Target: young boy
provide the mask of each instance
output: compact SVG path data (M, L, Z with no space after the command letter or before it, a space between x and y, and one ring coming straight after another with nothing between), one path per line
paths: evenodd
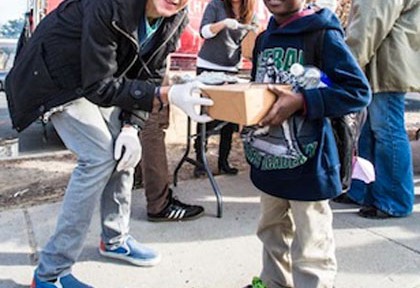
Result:
M282 82L292 64L297 63L308 65L305 56L315 52L316 45L323 47L319 56L320 69L326 74L332 83L328 87L294 92L273 87L269 88L279 97L260 124L269 126L268 136L279 140L282 136L282 124L287 123L297 153L289 153L290 149L284 149L284 154L278 153L282 149L274 148L276 153L272 154L255 149L254 143L245 142L246 156L251 165L251 179L254 185L262 191L261 200L261 217L257 234L263 244L263 267L260 279L270 288L283 287L311 288L320 287L329 288L333 287L337 269L332 224L332 213L328 200L340 194L342 190L340 179L340 165L331 125L328 117L336 117L360 110L370 102L370 89L366 79L344 42L342 29L338 20L330 9L313 10L304 8L305 0L263 0L266 6L273 16L270 20L266 31L259 36L254 50L252 80L256 82L264 82L268 62L273 60L278 76L273 78L277 83ZM305 37L319 30L324 30L323 43L314 41L313 47L305 47ZM305 48L314 50L305 52Z

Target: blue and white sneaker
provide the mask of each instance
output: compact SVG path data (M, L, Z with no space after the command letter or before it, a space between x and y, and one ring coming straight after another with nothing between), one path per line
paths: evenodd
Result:
M45 282L40 280L37 275L37 272L35 271L32 283L31 284L30 288L93 288L93 286L90 286L82 282L81 282L77 279L71 274L62 277L58 277L54 282Z
M161 257L159 253L139 243L133 238L129 235L120 246L111 245L107 245L102 241L100 242L99 253L104 256L125 261L138 266L153 266L159 263L161 259Z

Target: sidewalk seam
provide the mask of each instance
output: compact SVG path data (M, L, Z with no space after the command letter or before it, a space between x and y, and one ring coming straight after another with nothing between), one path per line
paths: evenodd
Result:
M32 265L36 265L38 261L37 246L37 244L35 234L33 228L32 222L28 211L26 208L23 208L23 212L25 220L26 228L27 233L28 237L29 246L31 251L29 257L30 261Z
M385 239L393 243L410 251L416 253L414 254L420 255L420 250L417 250L405 244L399 242L386 236L372 230L368 229L365 230L375 235ZM364 229L366 228L363 228L359 227L359 228Z

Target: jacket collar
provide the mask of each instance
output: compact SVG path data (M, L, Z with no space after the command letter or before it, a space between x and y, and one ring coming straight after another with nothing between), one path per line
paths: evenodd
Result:
M114 11L113 16L113 20L118 26L122 28L126 31L133 35L135 35L141 18L144 17L146 4L147 0L109 0L113 2Z
M113 16L113 20L119 27L123 29L131 35L137 40L138 36L137 30L138 28L139 22L145 14L147 0L108 0L113 2L114 11ZM185 8L173 16L165 18L161 26L163 27L164 31L173 29L171 23L176 23L181 22L187 12L187 8Z

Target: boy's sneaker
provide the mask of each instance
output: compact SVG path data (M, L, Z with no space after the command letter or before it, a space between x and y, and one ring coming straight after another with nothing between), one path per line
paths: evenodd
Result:
M93 288L93 286L90 286L82 282L81 282L77 279L71 274L62 277L58 277L55 281L50 282L46 282L42 281L38 278L37 274L35 271L33 280L31 284L30 288Z
M262 281L259 277L253 277L252 284L246 286L243 288L267 288L267 287Z
M170 196L169 202L166 208L159 213L155 214L148 213L148 220L154 222L176 221L191 220L196 219L200 217L204 214L204 209L202 206L194 205L190 205L183 203L174 197Z
M99 253L106 257L122 260L138 266L153 266L159 263L161 258L159 253L139 243L133 238L129 235L126 240L119 246L112 245L110 246L106 245L103 241L100 242Z

